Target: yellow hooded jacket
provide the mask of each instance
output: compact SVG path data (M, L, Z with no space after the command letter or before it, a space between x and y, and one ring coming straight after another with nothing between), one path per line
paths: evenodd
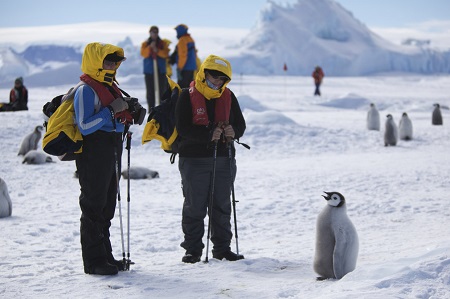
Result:
M111 86L114 81L116 81L115 75L117 70L122 62L125 60L124 54L124 50L117 46L109 44L104 44L96 42L95 43L91 43L86 46L84 52L82 59L81 68L82 72L88 75L92 78L102 83L105 83ZM103 70L103 61L106 56L114 53L121 57L124 57L124 59L116 63L116 68L113 70Z
M195 78L195 88L208 100L215 98L219 98L221 96L227 85L231 81L232 75L232 71L230 63L225 59L215 55L209 55L204 61L201 65L199 70ZM223 85L220 89L216 90L209 87L206 83L205 70L209 70L219 71L226 75L229 79Z

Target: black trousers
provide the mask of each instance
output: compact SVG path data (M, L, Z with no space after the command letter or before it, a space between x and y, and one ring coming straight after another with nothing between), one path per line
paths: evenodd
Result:
M320 91L320 87L321 83L315 83L315 91L314 95L319 95L319 96L321 95Z
M150 108L155 107L155 94L154 75L152 74L145 74L146 93L146 97L148 106L148 113L150 110ZM165 74L159 74L158 81L160 98L158 99L160 104L161 102L161 97L167 89L168 88L168 84L167 79Z
M97 263L102 263L112 259L112 249L110 241L110 234L109 229L115 212L117 191L116 162L117 161L118 172L120 176L122 148L122 133L97 131L89 135L83 136L83 144L82 153L77 155L76 162L77 169L81 191L79 202L81 210L80 227L80 238L82 250L82 255L84 266L88 267Z
M230 163L228 157L217 157L212 211L208 211L212 178L213 158L187 158L179 157L179 170L181 175L184 200L182 215L182 227L184 235L184 240L180 245L189 253L197 255L201 255L204 247L202 240L205 230L204 220L207 212L211 219L211 240L214 246L212 252L224 252L230 250L230 245L232 237L231 226L231 204L230 200L231 192L231 180L234 180L236 173L236 162L233 158L230 173Z

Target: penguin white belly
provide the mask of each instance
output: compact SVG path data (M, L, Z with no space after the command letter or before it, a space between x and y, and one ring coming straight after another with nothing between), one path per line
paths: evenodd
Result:
M411 140L413 135L413 129L411 120L408 118L402 118L399 125L399 138L402 140Z
M370 130L380 130L380 119L378 110L376 108L372 107L368 112L367 117L367 129Z
M12 204L7 187L6 182L2 179L0 177L0 218L2 218L11 216L12 212Z

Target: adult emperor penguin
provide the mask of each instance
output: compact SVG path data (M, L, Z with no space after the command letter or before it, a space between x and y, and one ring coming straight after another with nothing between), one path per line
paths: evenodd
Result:
M26 136L23 140L19 150L18 155L22 155L23 156L31 150L36 150L43 131L43 127L39 125L40 126L36 126L33 132Z
M433 105L435 106L435 107L432 114L432 125L443 125L443 121L441 112L440 107L441 106L437 103Z
M384 142L385 146L394 146L397 144L398 138L398 129L396 124L391 114L389 114L385 117L387 117L386 124L385 122Z
M22 164L43 164L49 162L53 162L52 158L44 153L36 150L32 150L28 152L24 157Z
M12 212L12 204L7 187L6 183L1 177L0 180L0 218L3 218L11 216Z
M314 271L319 274L318 280L331 279L329 278L339 279L356 268L356 264L359 250L359 239L355 227L347 215L346 205L344 196L337 192L325 192L327 196L321 195L327 200L327 204L318 216L317 220L316 235L316 244L314 262Z
M367 114L367 129L370 130L375 130L379 131L380 129L380 120L379 113L374 103L370 103L370 108Z
M412 140L413 136L413 128L412 123L406 112L405 111L402 115L402 116L399 123L399 136L400 140L404 140L409 141L407 140Z

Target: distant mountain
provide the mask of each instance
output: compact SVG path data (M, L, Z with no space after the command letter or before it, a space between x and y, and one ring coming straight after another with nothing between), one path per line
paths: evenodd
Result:
M46 45L33 45L28 47L25 51L20 54L25 60L37 66L40 66L50 61L55 62L76 62L81 63L82 53L78 50L68 46Z
M300 0L296 3L288 6L281 6L269 0L261 10L258 22L246 37L236 44L236 35L223 35L213 38L222 31L216 29L213 36L207 35L204 30L198 30L194 38L201 41L199 47L202 53L217 53L231 61L234 74L275 75L304 75L309 76L316 65L321 65L327 76L355 76L394 72L407 72L425 74L450 73L450 51L437 51L432 49L428 40L407 39L402 45L395 45L375 34L349 12L333 0ZM25 86L50 86L76 83L81 73L80 64L85 43L97 40L80 28L98 28L90 24L74 24L64 28L83 32L83 41L65 42L57 38L50 42L45 32L39 31L42 36L42 42L37 42L35 38L31 44L23 46L21 52L12 48L12 41L2 40L0 47L0 88L11 87L15 77L24 76ZM142 58L140 54L140 44L134 44L130 37L120 35L121 30L112 30L115 34L107 37L108 41L119 40L118 45L124 48L127 61L121 65L119 72L120 82L138 83L142 74ZM108 28L129 28L130 36L140 27L132 24L108 23ZM55 26L55 33L62 29ZM286 63L287 71L282 70Z
M299 75L310 75L315 65L321 65L327 75L338 76L351 76L366 75L383 72L412 72L425 74L440 73L450 73L450 51L440 52L421 46L426 44L421 43L417 46L397 46L383 39L372 32L349 12L340 5L332 0L299 0L296 4L284 7L270 1L266 5L261 11L259 20L256 26L234 51L236 54L230 58L234 72L252 74L279 75L284 73L283 67L285 63L288 69L288 74Z

